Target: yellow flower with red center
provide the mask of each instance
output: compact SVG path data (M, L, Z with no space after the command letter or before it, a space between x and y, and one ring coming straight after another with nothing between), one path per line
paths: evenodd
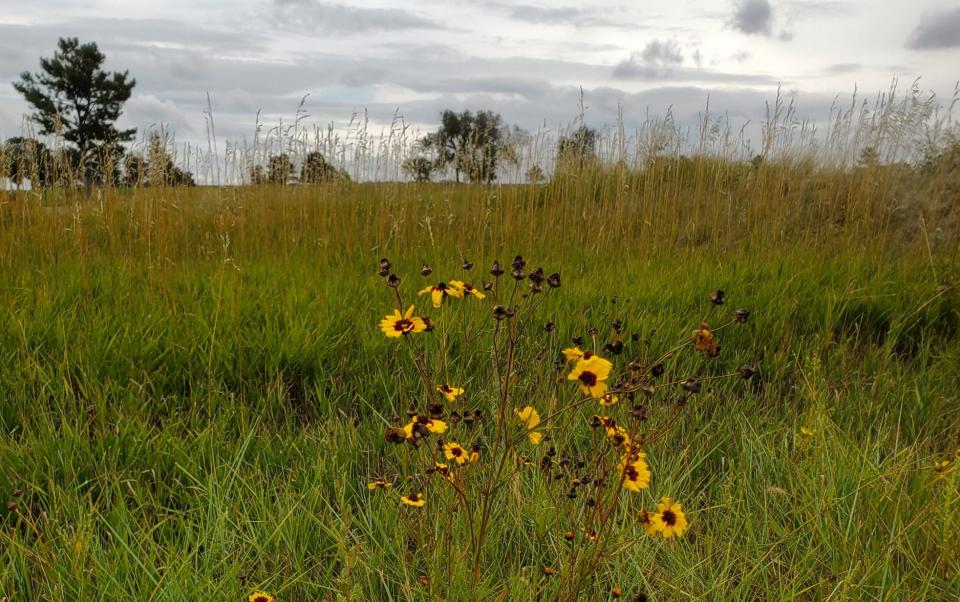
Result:
M458 396L464 393L464 389L459 387L454 387L445 384L437 386L437 391L441 393L449 401L455 401Z
M378 478L371 481L367 484L368 490L386 489L392 487L392 483L382 478Z
M380 323L380 328L385 335L390 338L398 338L404 335L412 333L419 333L427 330L427 322L421 317L417 316L413 316L414 307L412 304L403 315L399 310L394 310L393 314L385 316Z
M447 424L443 421L436 419L432 419L424 417L415 416L402 428L407 439L413 438L414 434L414 429L418 427L425 430L429 433L436 434L441 434L447 431Z
M455 287L461 291L462 291L463 295L471 295L479 299L484 299L485 295L471 285L458 280L451 280L449 285Z
M535 445L539 444L542 440L542 433L534 430L540 424L541 420L538 412L531 406L526 406L519 410L514 410L520 421L528 430L528 438L531 443Z
M638 518L642 525L645 532L649 535L657 534L657 529L653 521L653 514L645 509L641 509L638 513Z
M707 323L701 323L699 328L694 331L695 347L697 351L705 352L709 357L714 357L720 352L714 335L710 327Z
M274 598L269 593L260 591L252 592L248 597L248 602L274 602Z
M425 505L425 499L421 493L417 492L401 496L401 500L403 504L414 507L421 507Z
M620 469L623 476L623 487L629 491L638 492L649 487L651 474L648 466L642 455L632 456L628 454L620 463Z
M447 460L452 460L461 465L468 461L469 456L468 452L460 445L454 442L448 442L443 446L444 456Z
M615 405L619 402L619 398L617 395L610 393L606 393L598 399L601 406L610 406Z
M653 515L651 519L656 530L668 539L675 536L682 536L688 525L685 515L682 510L681 504L673 501L668 497L663 497L661 502L657 507L657 512Z
M578 360L572 372L568 374L568 380L578 381L583 392L599 399L607 392L607 386L605 380L609 377L612 367L612 362L592 354L589 358L583 358Z
M430 294L432 302L434 308L440 308L443 300L447 297L452 297L462 299L464 295L463 289L444 282L440 282L436 285L426 287L417 293L419 295Z

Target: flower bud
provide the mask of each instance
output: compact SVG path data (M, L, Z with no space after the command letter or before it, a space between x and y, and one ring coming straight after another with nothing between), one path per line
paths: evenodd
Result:
M506 308L502 305L496 305L492 310L492 314L495 319L499 321L504 319L508 317L508 312Z
M511 265L515 269L522 269L527 264L520 254L517 254Z
M745 380L749 379L755 374L755 370L750 366L745 364L741 366L738 370L739 375Z
M526 272L521 268L515 268L511 273L512 277L517 280L523 280L526 276Z
M725 300L725 294L723 290L719 289L709 294L709 299L713 304L718 306L724 304Z
M751 311L747 309L737 309L735 312L736 321L739 323L746 323L751 315Z
M548 285L552 288L559 288L561 285L561 278L559 272L554 272L547 277L547 281Z
M462 264L462 268L467 271L471 270L474 265L474 263L464 259Z
M504 270L500 265L499 261L494 261L491 268L490 267L489 273L495 277L499 277L504 274Z
M394 288L398 288L401 282L400 277L395 274L390 274L387 280L387 286Z
M533 282L537 284L542 284L546 278L542 267L537 267L534 271L529 274L529 279Z
M420 271L421 275L425 277L431 275L433 271L431 267L427 264L423 263Z
M493 282L487 281L483 281L482 283L482 287L484 291L490 291L492 290L494 286Z
M392 267L392 264L389 259L385 258L381 258L379 261L379 267L381 270L385 270L389 271Z

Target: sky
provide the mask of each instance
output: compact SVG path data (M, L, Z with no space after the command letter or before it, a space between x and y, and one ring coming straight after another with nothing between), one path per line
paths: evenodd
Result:
M138 81L121 121L145 131L162 126L179 140L206 143L206 113L211 107L218 140L252 140L257 124L293 123L302 100L303 124L344 129L354 115L362 115L374 130L401 122L415 131L435 127L442 109L495 109L508 122L532 132L568 128L579 115L582 91L584 122L599 129L615 123L620 115L628 128L669 108L678 120L694 122L710 97L711 111L725 111L733 122L758 121L780 88L805 116L822 119L838 96L847 103L855 88L866 98L888 89L894 77L905 90L919 77L919 86L948 102L960 77L960 2L940 0L773 0L548 2L544 0L419 0L402 3L379 0L85 0L0 0L0 138L20 134L27 107L10 84L23 71L37 71L40 57L51 55L61 35L99 43L110 70L128 70Z

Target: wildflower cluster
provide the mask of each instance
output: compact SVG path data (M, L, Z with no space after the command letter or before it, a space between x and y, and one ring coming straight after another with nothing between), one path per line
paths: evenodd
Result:
M690 525L681 503L671 497L645 498L655 481L648 454L677 423L679 412L710 381L724 377L750 379L755 371L747 364L733 371L708 374L706 363L721 355L720 333L730 325L747 323L751 312L740 309L716 328L710 325L725 303L723 290L709 294L710 309L695 329L667 351L651 358L651 343L636 333L626 336L623 320L615 319L603 335L596 327L566 345L560 343L555 322L547 322L539 338L529 332L538 310L556 308L548 301L562 284L559 271L549 275L541 268L528 270L525 259L518 255L507 269L496 260L488 270L492 279L475 288L464 279L451 279L417 287L418 295L429 295L437 323L404 302L400 281L387 258L380 261L380 274L393 292L396 308L381 320L380 329L387 338L405 340L413 369L407 372L423 385L409 400L405 421L397 417L384 434L387 442L408 448L401 456L406 472L396 494L400 504L418 513L454 507L458 531L465 533L475 580L482 573L484 546L491 524L504 519L504 484L521 478L537 494L523 511L532 511L546 500L557 537L567 544L569 552L542 573L557 578L556 591L578 592L619 541L644 532L664 540L682 537ZM451 358L452 351L489 344L491 366L464 368L469 358ZM537 366L541 365L550 381L549 357L556 356L554 388L544 387ZM370 491L390 490L392 482L380 474L366 484ZM434 271L424 263L420 275L429 278ZM469 273L474 263L465 260L461 269ZM488 322L472 318L487 313Z

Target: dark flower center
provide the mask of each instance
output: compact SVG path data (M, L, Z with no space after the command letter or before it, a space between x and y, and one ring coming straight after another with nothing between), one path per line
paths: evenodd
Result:
M416 502L420 501L420 498L418 494L412 494L408 496L408 500L412 502Z
M582 358L586 360L586 359L590 359L593 355L593 353L589 351L587 351L582 354Z
M268 602L268 598L267 598L263 596L258 596L254 598L254 602Z
M675 513L670 510L666 510L662 512L661 518L663 522L667 525L673 527L676 523L677 518Z
M588 387L592 387L596 385L597 381L597 375L589 371L584 371L578 377L581 382Z
M457 447L453 447L452 449L451 447L451 453L454 457L458 457L462 455L463 451L461 448Z
M406 318L402 318L395 323L394 326L395 331L401 332L405 332L412 329L413 326L412 321Z
M625 472L625 474L629 480L634 481L639 478L639 474L637 470L632 466L628 466Z

